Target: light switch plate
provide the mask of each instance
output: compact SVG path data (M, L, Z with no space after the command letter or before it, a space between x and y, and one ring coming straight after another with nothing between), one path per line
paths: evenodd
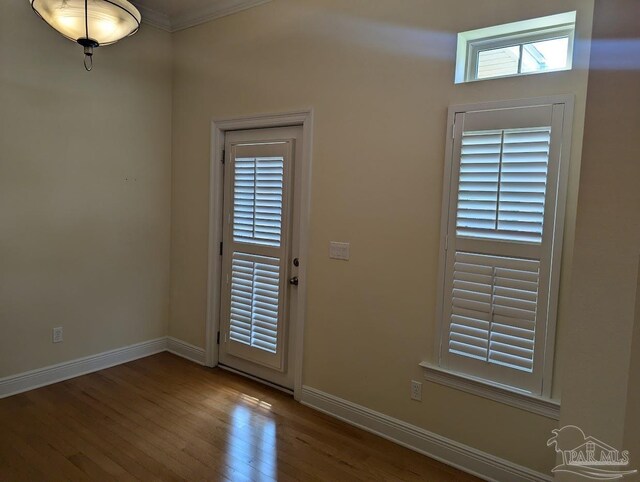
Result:
M329 257L332 259L345 260L349 260L350 256L350 243L341 242L337 242L331 241L329 249Z

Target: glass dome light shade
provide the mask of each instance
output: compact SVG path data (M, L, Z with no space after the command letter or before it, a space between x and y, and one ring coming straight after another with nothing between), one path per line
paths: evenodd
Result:
M34 11L46 22L65 37L83 45L87 44L82 40L90 40L93 46L102 46L112 44L123 38L136 33L140 25L141 15L134 5L125 0L29 0Z

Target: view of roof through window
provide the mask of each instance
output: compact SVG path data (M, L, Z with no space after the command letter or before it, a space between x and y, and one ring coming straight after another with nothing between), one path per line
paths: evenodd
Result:
M476 79L480 79L527 73L562 69L566 68L569 43L569 36L512 46L478 51Z
M549 16L519 21L507 24L491 26L459 33L457 45L455 82L459 83L487 79L564 70L570 70L572 66L573 48L575 32L576 12L574 11Z

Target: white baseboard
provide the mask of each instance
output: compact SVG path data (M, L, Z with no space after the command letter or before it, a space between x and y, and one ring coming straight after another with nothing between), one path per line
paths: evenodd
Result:
M158 353L166 350L167 344L166 337L156 339L136 344L85 357L12 376L0 379L0 398L2 398L72 378Z
M111 367L162 352L167 351L201 365L205 364L205 350L172 337L164 337L151 340L58 364L7 377L0 379L0 399L13 395L55 383L86 374Z
M503 482L528 482L551 481L552 477L535 471L438 435L421 428L307 386L303 386L301 403L348 423L466 472L488 481Z
M173 337L167 337L167 351L201 365L205 365L205 349L195 346Z

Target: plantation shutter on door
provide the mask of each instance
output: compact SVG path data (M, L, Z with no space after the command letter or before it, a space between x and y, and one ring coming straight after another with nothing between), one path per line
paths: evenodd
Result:
M440 345L440 362L443 367L537 394L542 391L542 377L550 295L550 277L554 233L561 228L555 226L563 116L563 104L460 113L455 116L455 133L450 191L447 195L448 221L445 274L441 315L444 329Z
M232 146L229 167L232 179L225 194L228 227L225 237L225 281L228 288L224 293L222 302L225 343L229 354L281 371L284 370L284 324L286 300L287 249L286 234L289 225L288 204L288 188L293 140L278 142L238 144Z
M280 273L278 260L274 258L261 258L241 253L234 253L232 263L231 290L230 339L253 347L257 347L272 353L276 353L279 319L279 311Z
M284 159L276 157L266 158L245 157L235 159L233 230L234 241L245 242L276 247L280 245L281 236L283 205L284 171Z

